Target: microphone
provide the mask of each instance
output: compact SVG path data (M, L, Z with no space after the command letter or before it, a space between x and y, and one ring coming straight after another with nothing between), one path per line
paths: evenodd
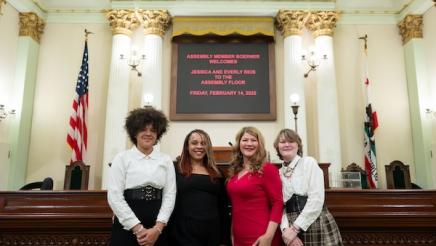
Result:
M233 145L229 140L228 144L232 147L233 147Z

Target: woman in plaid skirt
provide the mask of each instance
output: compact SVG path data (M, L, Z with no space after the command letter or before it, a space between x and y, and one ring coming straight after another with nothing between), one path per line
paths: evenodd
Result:
M333 217L324 204L324 196L325 198L323 173L316 160L312 157L302 157L302 144L301 139L297 133L289 129L283 129L279 133L275 140L274 144L277 154L283 163L279 173L282 181L285 207L280 227L282 231L282 236L284 243L288 246L314 245L325 246L338 246L343 245L341 236L337 225Z

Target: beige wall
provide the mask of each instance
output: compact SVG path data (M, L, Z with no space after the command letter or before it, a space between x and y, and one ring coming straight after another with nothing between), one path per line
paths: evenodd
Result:
M96 33L89 38L90 67L90 101L89 124L89 163L91 167L90 189L99 189L101 185L101 172L104 136L104 127L111 44L111 33L107 24L59 24L49 23L46 27L41 41L28 168L27 182L39 180L50 175L55 181L55 189L62 189L65 167L70 157L70 151L66 143L67 126L83 51L83 29L86 28ZM369 73L373 86L373 101L378 113L380 126L376 133L378 168L382 188L385 187L384 166L393 160L400 160L411 166L412 182L415 175L411 145L411 134L404 60L401 38L395 25L340 25L335 29L334 40L341 132L342 154L343 166L353 162L363 165L363 120L364 108L361 65L361 44L356 38L367 33L369 37ZM277 121L271 122L171 122L168 133L162 138L161 149L173 158L180 154L182 143L186 134L194 128L200 128L209 132L214 146L226 146L229 141L234 142L235 133L242 127L248 125L256 126L263 132L272 161L277 159L272 145L275 135L283 126L283 107L282 88L283 74L287 70L282 66L283 37L276 32L276 77L277 99ZM4 99L3 87L6 91L12 86L15 54L18 31L18 13L7 4L3 16L0 16L0 99ZM429 77L436 85L436 48L435 7L424 15L424 40L426 44ZM163 63L162 108L165 113L169 113L171 46L170 29L164 38L163 53ZM308 154L317 156L313 112L308 112ZM3 121L0 125L0 143L7 143ZM138 81L133 73L130 88L139 88ZM316 82L309 79L307 89L312 91ZM310 35L306 33L303 40L307 43L312 42ZM130 106L138 105L139 100L130 100ZM433 142L435 147L436 134L433 130ZM5 166L0 166L0 173L4 171ZM308 102L308 108L315 107ZM2 35L6 32L13 35Z
M65 169L71 156L71 152L66 143L66 139L68 128L69 117L72 111L72 103L75 96L75 88L82 59L84 44L84 28L90 30L96 34L89 36L88 46L89 52L89 86L88 159L87 164L91 165L90 178L89 184L90 188L100 187L101 179L101 167L103 150L105 113L111 44L111 33L106 24L94 24L90 25L74 24L48 24L45 29L41 41L37 80L35 92L35 98L30 149L28 166L27 183L50 176L55 180L55 189L62 189Z

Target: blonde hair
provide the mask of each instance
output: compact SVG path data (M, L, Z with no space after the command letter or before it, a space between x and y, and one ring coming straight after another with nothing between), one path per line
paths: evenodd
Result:
M235 140L236 140L235 144L233 148L233 159L231 162L229 173L231 177L235 175L240 172L243 168L243 157L242 153L240 149L240 142L244 134L247 133L255 137L258 141L258 145L257 152L250 158L251 168L250 172L260 172L266 160L267 153L265 147L265 141L263 136L257 128L249 126L250 127L243 127L237 134Z

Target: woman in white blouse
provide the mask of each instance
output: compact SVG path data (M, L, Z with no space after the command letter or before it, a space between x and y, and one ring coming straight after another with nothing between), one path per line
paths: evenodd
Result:
M282 231L282 238L286 245L299 246L304 245L333 246L343 245L340 233L337 225L333 217L327 209L324 203L324 184L323 173L314 157L302 156L302 144L301 139L296 132L289 129L283 129L279 133L275 140L274 145L279 157L283 162L280 172L283 188L283 192L285 207L280 227Z
M115 215L114 222L112 228L111 245L150 245L164 246L168 245L164 228L174 208L176 194L175 171L171 158L167 155L159 152L154 146L160 139L167 129L168 121L163 113L150 107L132 110L126 119L125 127L130 139L134 145L131 149L119 153L112 162L108 183L108 202Z

